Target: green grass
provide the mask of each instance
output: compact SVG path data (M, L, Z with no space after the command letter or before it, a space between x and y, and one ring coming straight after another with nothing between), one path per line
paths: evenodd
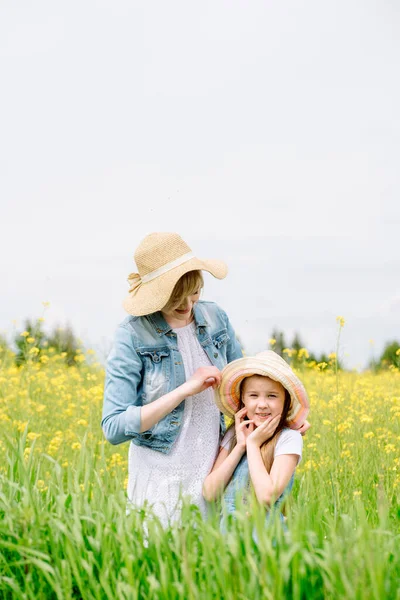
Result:
M312 370L302 373L311 401L311 429L304 439L304 453L287 509L287 534L276 522L266 529L264 512L256 507L239 511L226 534L220 534L217 513L204 523L195 507L185 505L181 522L165 531L146 509L126 513L127 444L115 448L104 442L100 428L103 370L80 355L77 367L66 368L61 357L49 353L47 360L16 368L10 355L0 361L0 600L141 599L299 599L400 600L400 373L369 374L340 373L338 377Z
M399 598L400 536L391 517L388 500L382 496L376 524L372 527L360 500L355 501L350 512L335 514L332 493L321 479L321 489L311 489L312 475L304 475L288 510L288 532L284 533L277 522L266 530L262 511L253 510L251 519L241 510L225 536L219 532L217 515L204 523L195 507L186 505L181 523L166 531L143 510L126 515L125 493L115 491L122 488L123 480L110 475L102 479L97 476L99 468L107 466L105 456L98 459L83 445L75 469L64 469L52 458L32 451L28 459L24 458L25 440L23 435L17 440L9 441L7 449L7 472L2 474L0 501L0 594L3 599L64 599L71 598L94 599L193 599L216 598L254 599L269 598L320 599L333 598L366 599ZM45 491L38 490L36 484L44 470L50 474ZM255 530L259 542L253 541Z

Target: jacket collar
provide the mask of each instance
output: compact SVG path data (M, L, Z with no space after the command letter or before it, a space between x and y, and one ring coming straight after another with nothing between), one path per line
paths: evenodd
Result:
M156 332L160 337L171 331L173 329L166 321L163 316L161 311L147 315L147 317L150 321L154 327ZM195 322L197 328L202 327L206 327L208 324L200 305L198 301L193 308Z

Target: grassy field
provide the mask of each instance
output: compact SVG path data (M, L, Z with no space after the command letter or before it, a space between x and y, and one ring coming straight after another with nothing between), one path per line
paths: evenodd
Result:
M267 599L293 598L298 599L400 599L400 373L396 370L379 375L350 373L306 369L302 375L310 396L312 428L305 437L303 460L297 472L295 487L287 511L288 532L284 534L277 524L265 531L263 515L256 511L251 519L241 512L227 535L220 534L216 517L203 523L194 507L185 506L182 523L165 532L153 518L144 528L145 510L126 515L127 444L115 448L103 440L100 425L104 373L91 354L76 353L76 367L65 367L62 355L43 351L38 362L31 360L17 369L10 354L4 350L0 356L0 598L5 599L140 599L206 599L210 598ZM253 542L256 529L259 543Z

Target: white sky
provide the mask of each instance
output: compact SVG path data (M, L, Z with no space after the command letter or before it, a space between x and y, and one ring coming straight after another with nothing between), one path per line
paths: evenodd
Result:
M11 334L11 320L42 314L41 301L50 301L48 324L68 321L87 344L103 350L109 347L117 323L125 316L121 304L137 243L151 231L178 231L200 257L226 259L231 271L223 282L206 275L205 298L217 301L227 311L248 352L264 350L274 325L286 331L289 340L296 329L311 351L334 351L337 314L346 317L341 353L348 366L361 367L391 339L400 339L400 61L400 6L397 2L339 0L335 2L182 0L30 2L5 0L0 4L0 200L1 206L0 275L2 283L0 329Z

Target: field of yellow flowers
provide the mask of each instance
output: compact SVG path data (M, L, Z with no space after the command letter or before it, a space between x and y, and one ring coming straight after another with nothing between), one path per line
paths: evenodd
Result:
M18 368L10 351L4 349L0 355L0 598L55 598L225 598L400 598L399 585L400 563L400 372L396 369L378 374L325 370L315 365L304 367L301 375L310 395L312 427L304 439L303 461L297 471L293 496L287 509L288 534L277 528L254 543L252 522L239 516L234 530L222 536L215 520L203 523L194 507L186 506L183 521L166 533L154 519L144 527L144 510L125 515L125 490L127 474L127 444L115 448L104 441L100 427L104 372L92 352L77 351L74 366L66 367L63 355L50 350L42 351L38 360L32 343L30 358Z

